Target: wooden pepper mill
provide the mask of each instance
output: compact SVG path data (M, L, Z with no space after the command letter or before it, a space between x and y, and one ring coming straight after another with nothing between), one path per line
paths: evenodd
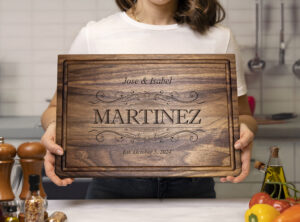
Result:
M21 193L19 197L24 202L26 198L29 194L30 193L29 186L29 175L34 174L40 175L40 186L39 184L40 195L44 198L46 198L46 194L43 188L42 183L42 175L41 175L44 159L45 153L46 155L46 150L45 148L41 143L37 142L28 142L21 144L18 148L18 149L17 153L20 158L20 162L23 172L23 185ZM25 221L25 216L23 211L19 215L19 221L21 222ZM49 217L48 216L47 212L45 210L45 218Z
M4 206L9 202L14 200L15 198L11 185L11 172L14 162L14 158L16 155L16 151L15 147L9 144L5 144L4 142L4 138L0 136L0 222L4 222Z
M14 200L15 197L11 186L11 172L14 162L14 158L16 155L16 148L13 146L9 144L5 144L4 142L4 138L0 137L0 188L0 201L10 201Z

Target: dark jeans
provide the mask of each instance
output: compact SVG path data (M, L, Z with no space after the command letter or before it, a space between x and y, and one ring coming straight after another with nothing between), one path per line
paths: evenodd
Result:
M216 194L214 188L214 182L212 178L95 178L90 184L87 192L86 199L118 199L122 198L126 199L135 198L215 198Z

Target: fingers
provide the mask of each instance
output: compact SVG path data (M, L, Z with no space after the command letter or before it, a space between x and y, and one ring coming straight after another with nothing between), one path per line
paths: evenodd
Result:
M234 145L236 149L240 149L242 150L246 148L253 140L251 136L250 135L246 135L242 137L234 144L236 145Z
M244 150L242 154L241 160L242 162L242 171L240 175L236 177L230 176L220 178L220 182L227 182L238 183L243 181L248 175L250 171L250 167L251 151L251 147L248 147L250 148ZM251 146L250 144L249 146Z
M247 149L246 152L245 150L242 156L242 171L240 175L236 177L231 178L231 180L229 180L233 183L238 183L243 181L248 175L250 171L250 165L251 153L251 149Z
M61 179L56 175L54 170L55 156L48 151L45 157L44 164L46 174L52 182L59 186L66 186L70 184L75 180L70 178L62 179Z
M248 170L246 166L245 165L245 169L242 169L242 171L240 175L236 177L230 176L220 178L220 182L224 183L225 182L239 183L243 181L248 176L250 167L249 168Z
M233 176L226 176L228 177L224 177L220 178L220 182L224 183L225 182L233 182L234 178Z
M241 124L240 135L240 139L237 141L236 141L235 145L234 145L236 149L240 149L242 150L246 148L253 140L254 139L254 135L252 131L250 130L249 129L245 124Z
M238 183L244 180L248 175L250 171L250 165L251 153L252 143L254 138L254 134L253 133L246 125L242 123L240 126L240 138L234 145L236 149L241 149L242 151L241 159L242 163L242 171L240 175L236 177L230 176L220 178L220 182L227 182Z
M250 171L250 165L251 153L252 143L254 138L254 134L253 133L246 125L242 123L240 126L240 138L234 145L236 149L241 149L242 151L241 162L242 160L242 171L240 175L236 177L230 176L220 178L221 183L222 182L226 182L228 181L234 183L238 183L244 180L248 175Z
M58 145L52 141L50 140L46 140L45 143L46 148L47 146L47 150L54 154L59 155L60 155L60 156L64 154L63 149Z
M66 186L72 183L74 180L70 178L62 179L59 178L55 173L55 166L54 168L55 162L55 157L53 154L59 155L63 155L63 151L62 147L61 147L55 143L55 127L56 126L52 125L47 128L47 129L41 140L41 143L46 147L47 151L46 155L44 159L44 164L46 175L49 177L52 182L59 186Z
M227 182L226 177L221 177L220 180L220 182L225 183L223 182Z
M51 136L45 133L45 135L43 136L41 141L44 146L45 146L47 150L54 154L59 155L63 155L64 152L63 151L62 147L61 147L55 143L53 139L51 139Z

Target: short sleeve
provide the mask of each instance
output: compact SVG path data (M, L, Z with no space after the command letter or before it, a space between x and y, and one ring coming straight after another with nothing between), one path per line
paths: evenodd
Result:
M69 51L69 54L89 54L89 48L87 34L87 26L82 28L74 40Z
M236 60L236 64L237 82L237 90L238 96L241 96L246 94L247 92L247 87L245 79L244 69L243 66L243 62L240 51L239 47L232 33L230 33L230 38L228 46L227 51L226 53L233 54L235 54Z

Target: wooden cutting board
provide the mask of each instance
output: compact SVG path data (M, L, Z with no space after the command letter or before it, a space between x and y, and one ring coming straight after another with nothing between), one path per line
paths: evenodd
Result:
M234 143L239 137L238 111L235 64L235 56L228 55L59 55L58 60L57 113L57 130L56 141L65 151L65 155L61 157L56 157L56 173L61 177L197 177L236 175L241 171L240 152L234 149Z

